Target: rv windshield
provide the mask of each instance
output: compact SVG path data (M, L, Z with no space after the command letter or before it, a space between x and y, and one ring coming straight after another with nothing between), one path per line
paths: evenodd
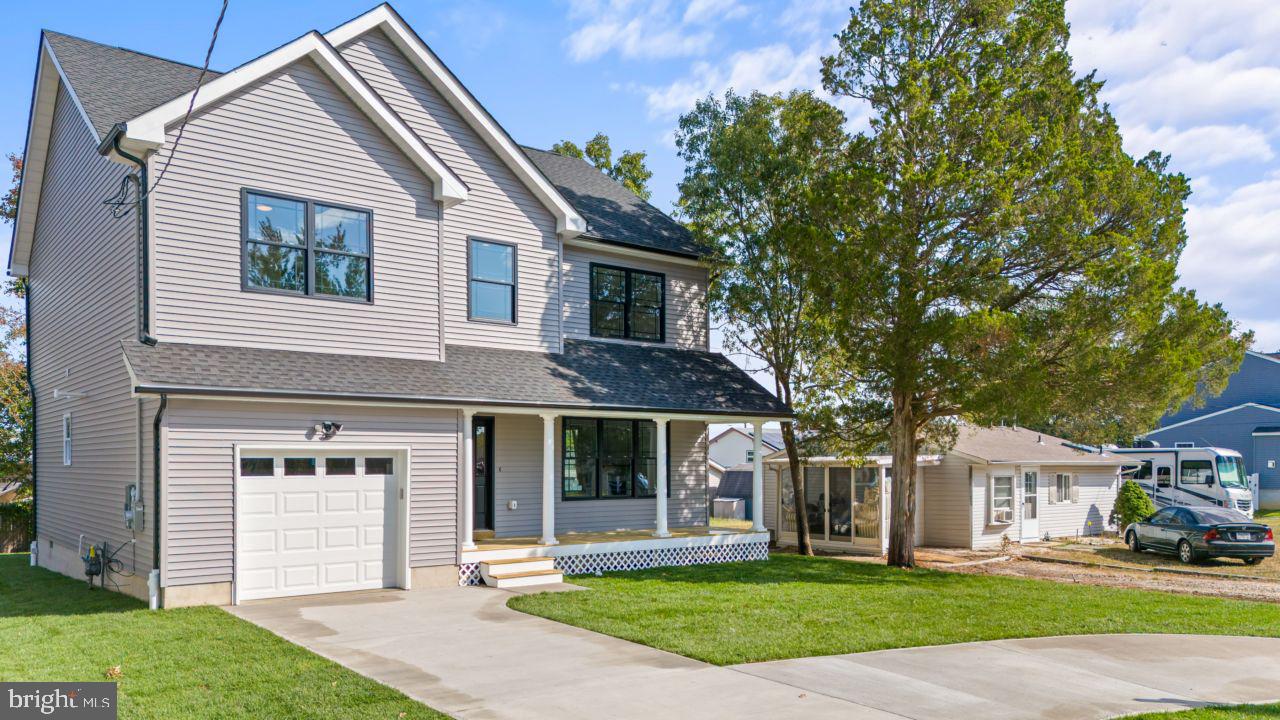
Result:
M1240 458L1229 456L1218 456L1217 461L1217 468L1220 482L1223 487L1230 488L1248 488Z

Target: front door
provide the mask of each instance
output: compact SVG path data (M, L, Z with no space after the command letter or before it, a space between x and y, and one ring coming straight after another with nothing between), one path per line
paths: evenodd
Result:
M1023 470L1022 528L1021 537L1023 541L1035 541L1039 536L1038 510L1039 506L1039 475L1038 470Z
M474 486L474 528L478 530L493 530L494 502L494 417L475 417L473 422L474 458L473 482Z

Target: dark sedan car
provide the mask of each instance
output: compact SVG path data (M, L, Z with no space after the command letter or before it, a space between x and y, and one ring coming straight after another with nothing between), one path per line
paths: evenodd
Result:
M1191 563L1206 557L1234 557L1243 559L1247 564L1255 564L1275 553L1273 530L1267 525L1255 522L1239 511L1227 508L1205 506L1201 507L1165 507L1145 520L1131 525L1126 529L1126 542L1134 552L1149 550L1176 554L1183 563Z

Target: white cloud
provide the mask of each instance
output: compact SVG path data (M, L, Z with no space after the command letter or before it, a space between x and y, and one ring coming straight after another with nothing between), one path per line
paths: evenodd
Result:
M1180 263L1183 283L1196 290L1202 299L1212 302L1222 302L1237 320L1259 332L1260 346L1280 347L1280 325L1275 322L1275 295L1280 282L1280 170L1275 170L1262 180L1247 184L1228 193L1216 202L1191 202L1186 218L1189 241Z
M776 23L790 34L814 36L819 34L832 35L843 28L848 19L851 0L790 0L786 7L776 17Z
M692 0L681 10L668 0L653 0L646 2L631 0L612 0L608 2L576 2L571 7L570 18L583 24L565 40L571 58L579 62L595 59L613 51L627 59L658 59L701 55L707 51L715 37L714 30L721 23L746 16L750 9L735 0Z
M1275 156L1264 132L1247 125L1241 124L1232 126L1220 125L1197 126L1182 131L1166 125L1154 130L1144 125L1128 129L1124 135L1126 150L1137 158L1155 149L1172 156L1173 164L1183 170L1208 169L1239 161L1257 163L1271 161Z
M687 111L700 99L709 94L717 94L731 88L740 93L756 90L767 93L783 92L795 89L818 89L821 83L820 72L821 58L828 50L825 43L816 43L797 52L786 44L775 44L735 53L722 63L697 62L688 75L666 86L646 89L646 100L651 117L669 118Z

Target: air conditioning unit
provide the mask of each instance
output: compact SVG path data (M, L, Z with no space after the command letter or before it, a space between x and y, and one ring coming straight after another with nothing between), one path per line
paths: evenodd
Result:
M1012 524L1014 521L1014 514L1012 509L1006 508L997 508L993 510L993 524Z

